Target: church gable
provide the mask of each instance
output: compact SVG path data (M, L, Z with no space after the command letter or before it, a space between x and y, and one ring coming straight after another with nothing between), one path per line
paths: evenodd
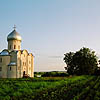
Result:
M9 50L5 49L0 53L1 56L9 56Z

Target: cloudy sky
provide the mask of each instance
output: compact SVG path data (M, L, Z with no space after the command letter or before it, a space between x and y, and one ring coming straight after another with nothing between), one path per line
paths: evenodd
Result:
M35 57L35 71L57 71L55 70L63 71L65 66L65 64L63 60L64 54L65 53L71 51L76 51L83 47L87 47L92 49L96 51L99 55L100 53L100 0L0 0L0 51L1 51L6 48L7 48L7 36L13 29L13 27L14 23L17 27L16 31L17 30L20 34L22 37L22 49L26 49L30 52L32 52Z

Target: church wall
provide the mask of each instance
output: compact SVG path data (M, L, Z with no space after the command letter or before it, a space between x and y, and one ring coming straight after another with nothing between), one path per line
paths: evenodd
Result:
M0 62L1 71L0 72L0 77L5 78L7 78L7 73L8 65L10 62L10 56L0 56L1 59L2 57L2 62Z
M32 62L31 60L31 77L34 77L34 56L32 54L31 58Z
M21 78L21 51L18 51L17 56L17 77L20 78Z
M16 69L17 71L16 66L8 66L8 78L17 78L17 76Z
M15 51L13 51L10 53L11 57L10 62L12 63L16 63L16 65L16 66L13 65L14 66L8 66L8 78L17 78L17 72L16 74L17 68L17 66L16 68L17 64L17 52Z
M11 50L21 50L21 41L17 40L9 40L8 43L8 49Z
M33 75L34 69L33 68L34 64L33 61L34 63L33 59L34 61L33 56L31 53L28 55L28 73L30 76L31 77L35 76Z
M32 63L31 59L31 55L28 55L28 73L31 78L31 61Z
M25 71L25 74L29 75L28 74L28 52L25 50L24 49L22 53L23 57L22 55L22 60L23 72Z
M15 51L13 51L9 54L11 54L11 62L17 62L17 52Z
M23 54L21 54L21 77L23 77Z

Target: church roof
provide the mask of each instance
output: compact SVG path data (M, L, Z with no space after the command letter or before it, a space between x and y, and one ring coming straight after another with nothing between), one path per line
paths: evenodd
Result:
M10 66L15 66L16 64L16 62L11 62L7 65Z
M14 29L7 37L7 41L12 40L20 40L21 42L22 39L19 33Z
M0 55L5 56L9 55L9 51L5 49L0 53Z

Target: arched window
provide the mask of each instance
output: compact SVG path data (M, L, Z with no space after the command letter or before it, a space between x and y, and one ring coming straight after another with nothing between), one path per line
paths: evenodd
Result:
M14 45L14 49L16 49L16 45Z
M0 71L2 71L2 67L0 67Z
M11 72L11 68L10 66L10 70Z
M23 65L24 67L24 63L23 61Z
M0 58L0 62L2 62L2 58Z

